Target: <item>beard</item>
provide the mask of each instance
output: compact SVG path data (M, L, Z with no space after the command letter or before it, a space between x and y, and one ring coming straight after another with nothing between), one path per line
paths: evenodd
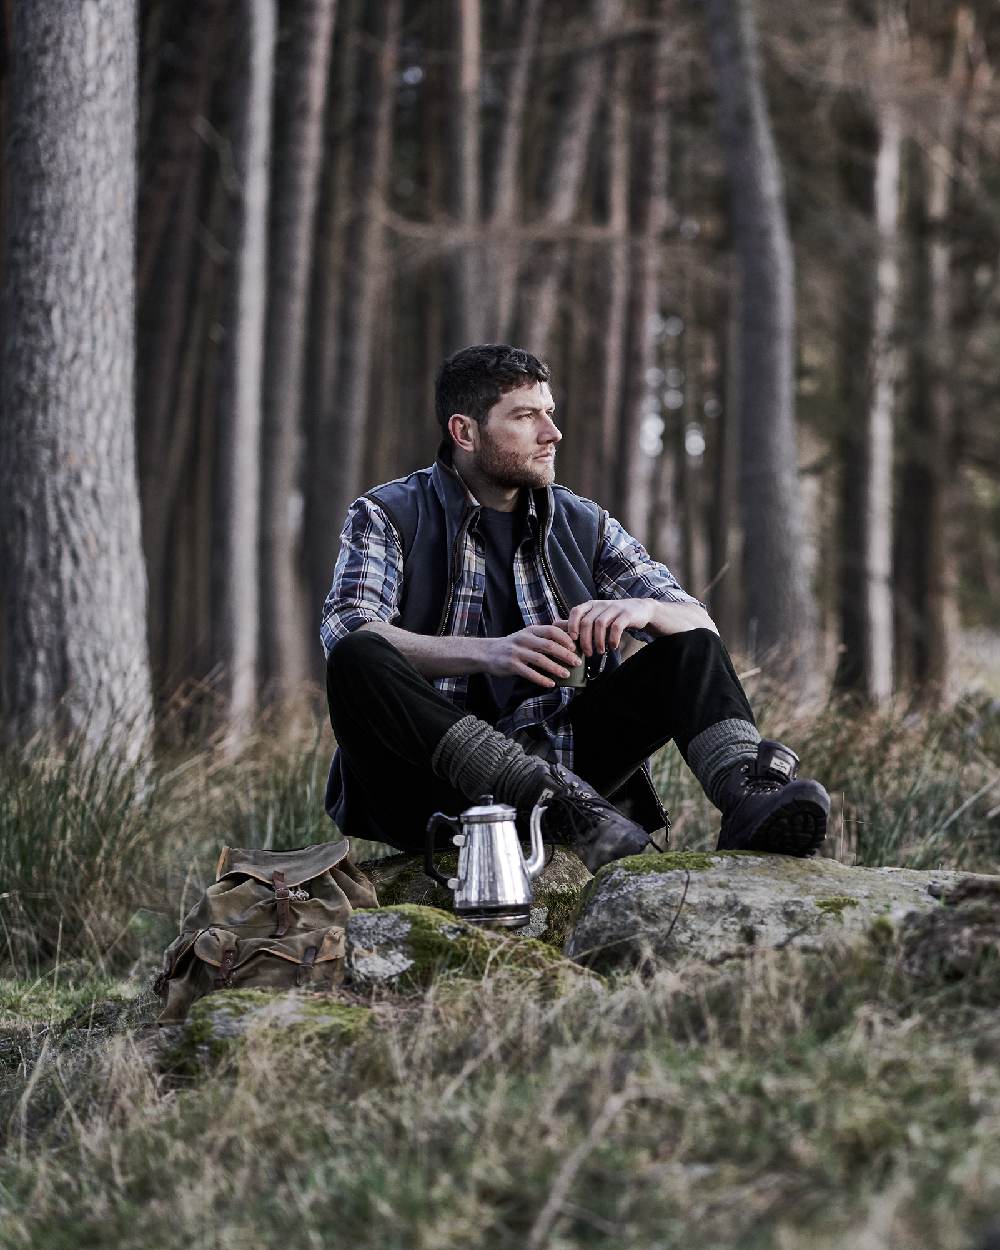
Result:
M544 461L532 459L530 455L539 455L538 450L528 455L501 448L493 440L486 427L480 426L481 444L475 463L477 471L494 486L507 489L518 488L538 489L549 485L554 481L554 460Z

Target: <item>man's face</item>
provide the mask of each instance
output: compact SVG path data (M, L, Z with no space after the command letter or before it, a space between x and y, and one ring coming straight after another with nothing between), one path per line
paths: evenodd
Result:
M556 446L563 436L553 420L555 409L548 383L535 382L505 393L490 410L486 422L474 423L477 447L473 454L476 467L481 474L498 486L506 488L539 488L553 483Z

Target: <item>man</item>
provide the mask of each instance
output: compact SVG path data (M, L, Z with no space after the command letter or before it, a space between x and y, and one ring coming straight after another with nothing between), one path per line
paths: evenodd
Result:
M569 843L592 871L613 859L641 851L667 819L649 779L648 756L671 738L722 815L719 849L747 848L802 856L812 854L825 836L829 796L816 781L794 779L798 759L787 747L761 740L748 702L710 615L602 508L553 483L560 438L546 364L521 349L491 343L462 349L444 362L436 383L436 409L444 437L435 465L369 491L349 508L322 626L331 721L339 744L327 789L327 811L344 833L416 851L434 810L457 811L487 792L524 813L543 798L545 836ZM647 644L622 662L627 648Z

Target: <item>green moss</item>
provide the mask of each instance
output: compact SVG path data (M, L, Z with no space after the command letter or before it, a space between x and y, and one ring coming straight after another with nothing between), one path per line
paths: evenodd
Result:
M586 886L582 886L579 890L569 891L554 891L536 900L541 905L547 909L546 930L539 940L551 947L561 951L577 914L581 898Z
M71 1019L78 1020L92 1010L96 1011L110 1001L124 1005L135 999L141 993L141 987L133 983L96 976L80 983L59 985L56 980L42 979L32 980L0 979L0 1024L62 1023Z
M453 909L453 893L425 875L422 859L402 853L364 866L375 883L380 904L386 908L412 904L439 909L450 913ZM547 914L546 929L540 940L557 949L561 949L575 915L580 893L584 886L583 878L590 876L578 861L575 871L568 861L577 859L569 851L559 848L556 859L533 884L533 906L546 908ZM450 850L435 854L435 863L444 875L454 875L457 871L458 851ZM508 937L519 937L519 930L509 930Z
M257 989L215 991L193 1004L185 1022L176 1031L162 1051L161 1064L174 1073L195 1075L219 1061L236 1053L248 1035L258 1028L273 1028L280 1041L293 1045L306 1041L322 1040L325 1045L346 1046L359 1039L372 1024L372 1015L368 1008L345 1004L325 994L305 994Z
M555 984L568 977L573 980L584 974L582 969L566 960L547 942L516 937L491 930L481 930L443 910L412 904L402 904L390 910L410 922L405 944L414 964L399 977L398 986L403 989L423 989L440 976L449 974L463 978L480 979L491 970L508 969Z
M896 934L895 926L887 915L875 917L868 929L868 936L873 944L881 949L887 947L895 940Z
M578 918L583 909L593 896L599 883L614 871L624 871L632 875L663 874L674 871L708 871L718 864L720 856L705 852L683 851L670 851L654 854L641 854L618 859L600 868L591 881L587 883L580 895L578 904L574 910L574 919Z
M826 914L843 919L843 912L848 908L860 906L858 900L846 895L837 895L814 900L817 909Z
M428 906L441 908L446 910L452 906L453 893L426 875L421 858L404 854L376 862L378 868L372 874L375 881L379 902L384 907L392 907L415 902ZM443 875L453 875L457 870L458 850L441 852L435 856L435 863Z

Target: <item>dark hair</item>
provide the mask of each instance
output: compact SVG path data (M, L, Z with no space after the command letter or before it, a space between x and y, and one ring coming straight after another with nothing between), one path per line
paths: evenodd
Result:
M549 366L533 355L521 349L504 344L482 344L463 348L446 359L439 370L435 385L436 415L443 432L447 435L448 422L452 414L461 413L480 421L484 420L492 407L509 391L534 382L547 382L550 378Z

